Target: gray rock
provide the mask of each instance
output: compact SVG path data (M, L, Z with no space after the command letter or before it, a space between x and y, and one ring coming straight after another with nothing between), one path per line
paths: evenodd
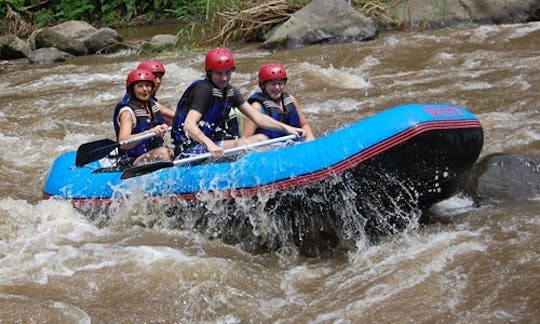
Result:
M69 53L76 56L88 54L88 50L82 41L73 39L74 38L68 38L50 28L44 28L35 35L35 42L36 48L52 47L56 48L61 51Z
M536 0L432 0L410 0L408 1L398 2L394 9L397 15L397 18L403 25L415 27L441 27L453 25L459 23L485 23L483 24L520 23L537 19L540 12L540 1Z
M80 40L88 35L96 32L97 28L83 21L74 20L70 20L51 27L50 28L55 31L67 38L71 38L73 39Z
M12 59L25 58L29 56L32 50L27 42L12 34L9 34L4 36L0 36L0 59L5 59L7 60Z
M28 56L30 63L39 64L48 64L56 62L61 62L74 57L74 56L68 53L60 51L52 46L48 48L41 48L34 51Z
M102 53L113 52L125 47L122 43L122 38L117 31L110 28L102 28L82 38L81 39L88 50L90 54L98 53Z
M310 4L293 14L291 18L275 29L263 45L266 49L297 48L310 45L327 43L328 44L372 39L378 34L378 30L372 19L365 16L354 9L347 1L341 0L313 0Z
M164 50L173 50L176 46L176 36L171 34L160 34L153 36L149 41L142 43L142 50L157 50L159 51Z
M497 204L507 202L516 202L532 200L540 198L540 157L522 154L504 153L487 155L473 168L469 184L465 191L468 194L479 204Z

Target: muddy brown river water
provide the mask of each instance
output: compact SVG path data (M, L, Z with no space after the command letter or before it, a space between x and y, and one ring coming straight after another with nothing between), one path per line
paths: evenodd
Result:
M475 207L470 198L460 194L433 207L436 221L424 226L416 226L376 244L358 241L356 250L330 257L306 258L276 253L253 254L188 231L180 231L148 212L122 213L107 227L98 226L63 201L41 201L41 191L49 166L58 155L90 141L113 136L111 122L113 107L123 94L125 76L142 58L119 53L107 56L80 57L62 64L30 65L20 62L0 62L0 163L0 323L175 323L200 322L231 323L399 323L538 323L540 316L540 197L514 205ZM485 144L481 157L501 151L540 155L540 22L524 24L491 26L470 25L425 32L384 32L374 41L314 47L270 53L254 45L233 45L238 67L232 81L246 96L256 88L256 71L263 62L278 61L287 66L289 77L287 91L297 96L317 136L396 105L417 102L449 103L465 107L478 116L485 130ZM167 69L159 100L173 108L185 87L202 76L204 53L158 56Z

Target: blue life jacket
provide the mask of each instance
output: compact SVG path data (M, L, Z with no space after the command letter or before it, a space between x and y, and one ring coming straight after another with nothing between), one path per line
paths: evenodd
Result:
M279 105L267 96L259 92L254 92L247 101L251 104L256 101L261 105L267 115L278 121L293 127L301 127L300 120L297 109L291 97L287 93L283 92L281 98L284 107L283 112L280 108ZM281 131L275 130L270 130L257 127L256 134L264 134L270 139L284 136L288 134Z
M159 104L155 101L152 98L149 103L152 110L153 119L148 115L146 110L144 107L137 105L130 100L129 96L126 96L116 105L113 116L113 122L116 135L118 139L120 128L118 124L118 117L121 108L127 106L134 112L136 119L136 125L132 130L132 134L136 134L141 133L164 123L164 119L160 111ZM135 158L153 149L163 145L163 138L156 136L151 138L140 141L134 148L127 150L119 149L120 155L132 158Z
M207 87L212 96L211 100L211 104L208 110L204 112L198 125L203 133L209 138L215 142L222 140L233 139L238 138L239 134L238 121L234 118L229 118L229 114L232 108L232 99L234 96L234 90L230 85L222 91L206 79L194 81L184 92L177 105L172 128L171 135L177 154L198 143L191 140L183 130L185 119L189 111L188 107L192 104L190 94L196 86L201 85Z

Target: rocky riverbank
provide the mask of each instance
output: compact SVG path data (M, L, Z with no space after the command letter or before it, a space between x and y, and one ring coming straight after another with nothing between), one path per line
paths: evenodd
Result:
M490 1L488 6L484 0L414 0L398 3L391 7L377 7L373 4L364 8L368 17L352 7L348 1L340 0L313 0L312 2L292 15L287 21L276 26L263 36L263 46L270 50L275 50L322 44L369 40L375 38L381 28L439 28L464 23L492 24L519 23L538 20L540 15L540 3L535 0L498 0ZM176 35L166 34L156 35L147 41L136 43L125 42L117 31L107 27L98 29L87 23L80 21L69 21L58 25L33 31L27 38L11 33L5 33L0 36L0 60L26 59L31 63L49 63L67 60L75 56L100 54L113 52L126 48L133 48L138 53L141 49L162 50L174 50L176 43ZM12 17L7 17L3 25L9 24Z

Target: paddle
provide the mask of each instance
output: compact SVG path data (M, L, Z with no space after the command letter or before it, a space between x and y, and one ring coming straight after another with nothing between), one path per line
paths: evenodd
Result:
M125 140L116 142L109 139L104 139L96 141L83 144L78 148L76 156L76 160L75 165L79 167L91 162L96 161L108 155L111 151L124 145L137 142L149 138L156 136L156 133L152 132ZM170 131L172 127L168 127L168 131Z
M132 167L127 170L121 175L121 179L125 179L150 173L161 169L185 164L201 160L212 157L212 153L205 153L199 155L182 159L171 161L159 161L151 163L138 165ZM224 155L230 155L230 154L247 150L254 148L272 144L297 138L297 135L289 135L285 136L245 145L229 149L224 150Z

